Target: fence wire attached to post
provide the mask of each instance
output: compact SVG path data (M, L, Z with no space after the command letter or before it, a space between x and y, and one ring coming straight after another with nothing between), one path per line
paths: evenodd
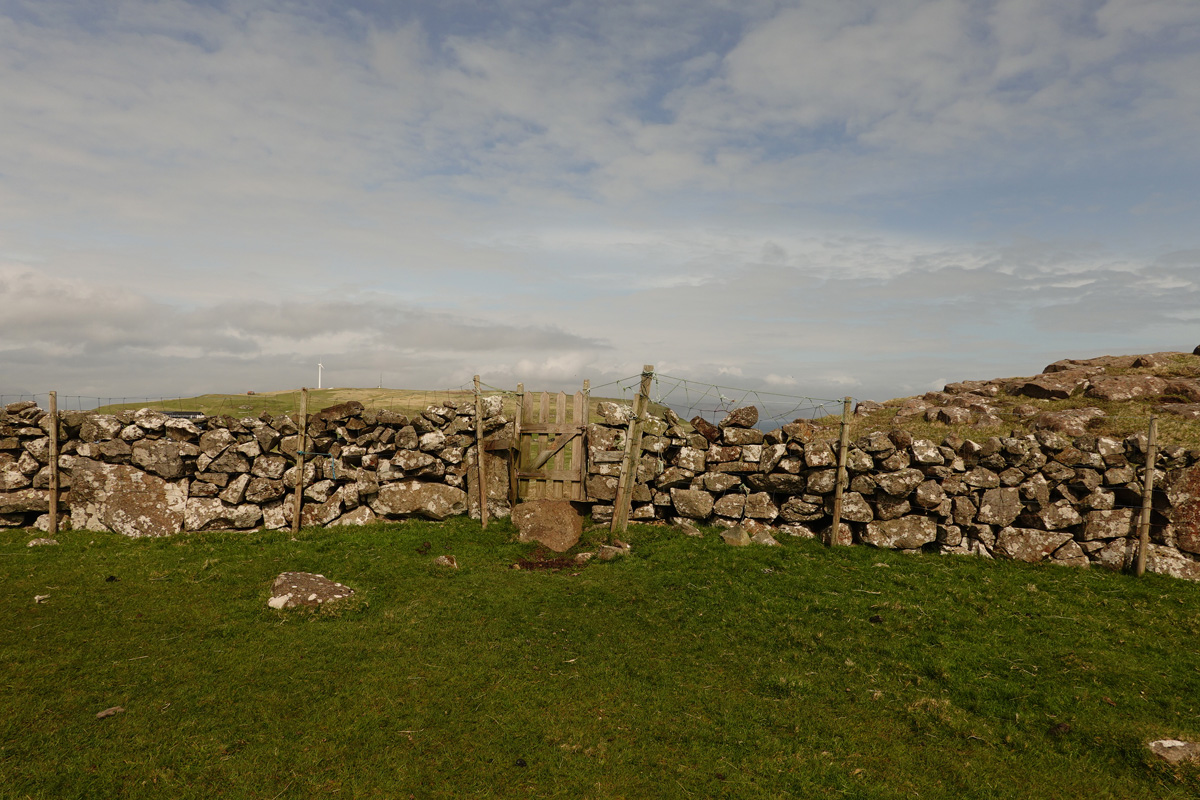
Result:
M828 546L835 546L839 544L844 488L846 473L852 398L848 395L844 400L840 434L833 509Z
M1141 512L1138 529L1138 551L1135 570L1136 576L1143 576L1146 566L1146 555L1149 544L1149 533L1155 472L1155 464L1157 453L1157 417L1151 415L1149 425L1146 458L1143 481L1143 495Z
M641 453L641 443L644 418L649 405L649 397L651 384L654 378L654 365L644 365L638 394L634 402L632 418L629 425L615 501L613 517L610 528L610 535L624 534L627 526Z

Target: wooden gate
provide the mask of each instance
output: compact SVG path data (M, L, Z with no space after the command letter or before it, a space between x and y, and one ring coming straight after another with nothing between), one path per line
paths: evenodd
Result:
M515 502L536 499L586 500L587 454L585 430L588 419L588 385L586 381L583 390L570 397L561 391L557 394L518 392L515 426L516 457L512 461L513 473L509 476Z

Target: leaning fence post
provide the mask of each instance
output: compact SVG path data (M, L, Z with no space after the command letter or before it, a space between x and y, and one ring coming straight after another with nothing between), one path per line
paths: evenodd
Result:
M476 427L476 472L478 484L481 526L486 529L488 521L486 474L484 462L484 431L480 376L475 374L474 380Z
M1143 483L1142 506L1138 529L1139 545L1135 571L1137 576L1143 575L1145 571L1146 554L1149 542L1149 534L1155 466L1157 451L1157 416L1150 416L1148 442Z
M58 532L59 478L58 466L59 456L59 423L56 391L50 391L49 396L49 468L48 503L48 513L49 532L52 537Z
M614 505L614 512L610 528L610 534L622 533L626 531L641 449L642 419L648 408L650 387L654 369L653 365L644 365L638 394L634 403L632 420L630 420Z
M301 521L302 504L304 488L304 472L307 441L308 407L308 388L301 388L300 415L298 429L297 470L292 527L293 535L299 532Z
M846 396L843 402L843 409L840 432L832 521L828 545L837 546L839 537L843 502L843 485L846 475L847 453L848 448L852 397Z

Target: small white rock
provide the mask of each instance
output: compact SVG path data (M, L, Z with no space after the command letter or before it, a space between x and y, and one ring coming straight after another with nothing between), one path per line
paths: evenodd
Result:
M269 599L268 604L272 609L282 609L292 597L291 593L284 595L274 596Z

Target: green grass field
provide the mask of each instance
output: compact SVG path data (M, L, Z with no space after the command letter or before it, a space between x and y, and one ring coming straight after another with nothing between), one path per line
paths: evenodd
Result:
M0 531L0 776L0 798L560 797L1191 798L1200 793L1200 770L1159 765L1143 746L1155 738L1200 739L1200 585L1149 575L1142 579L1099 571L823 546L791 539L779 547L729 548L712 533L696 540L664 527L630 527L631 556L558 572L511 569L533 547L516 543L512 526L459 520L334 530L197 534L147 541L89 532L62 532L57 547L26 548L30 532ZM316 571L358 590L354 603L317 614L272 611L266 604L273 577L285 570ZM454 553L459 571L433 567L433 556ZM98 721L96 713L113 705L126 712Z

